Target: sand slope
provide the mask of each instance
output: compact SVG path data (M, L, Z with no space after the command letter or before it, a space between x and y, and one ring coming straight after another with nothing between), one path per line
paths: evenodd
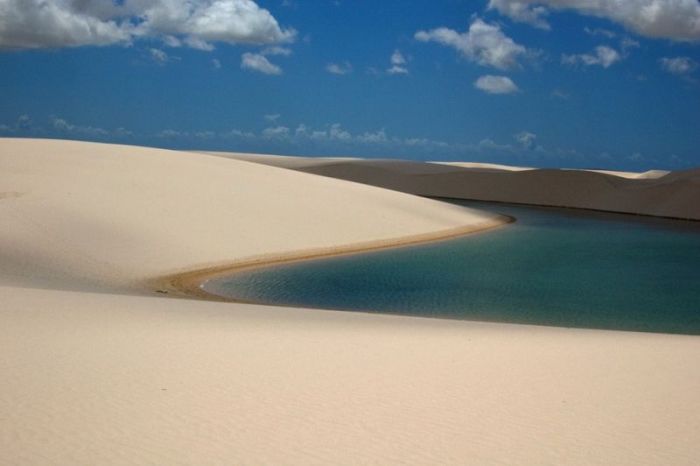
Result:
M580 208L688 219L700 220L700 169L675 172L653 171L641 173L577 170L531 169L520 167L506 167L489 164L457 163L429 163L394 160L345 160L319 159L315 164L312 158L302 158L298 163L263 155L257 162L282 166L310 173L359 182L424 196L442 197ZM256 157L248 155L246 160L255 161ZM227 156L240 157L236 153Z
M226 304L172 299L39 290L0 289L1 358L0 363L0 464L90 464L353 465L360 464L465 465L697 465L700 458L700 338L686 336L557 329Z
M0 139L0 214L4 220L0 234L0 282L72 289L133 289L148 278L188 269L307 249L349 245L493 223L495 216L386 190L213 156L155 149L69 141Z
M543 328L209 302L150 295L142 282L155 274L309 248L345 245L492 223L492 216L373 187L222 158L152 149L69 142L0 139L0 424L0 465L142 464L301 465L474 464L696 465L700 460L700 338L685 336Z

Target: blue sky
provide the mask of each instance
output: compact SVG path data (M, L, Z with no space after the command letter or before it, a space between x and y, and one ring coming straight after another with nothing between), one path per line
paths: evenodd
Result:
M299 155L346 155L434 160L466 160L539 166L618 168L623 169L686 168L700 165L700 3L696 0L641 0L588 2L583 0L383 1L221 0L0 0L0 136L68 138L183 149L231 150Z

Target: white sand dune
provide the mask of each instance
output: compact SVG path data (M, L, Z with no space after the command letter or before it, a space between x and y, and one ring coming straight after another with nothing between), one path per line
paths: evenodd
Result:
M0 236L0 283L32 284L69 289L96 287L106 290L134 289L147 279L177 271L242 261L293 251L336 247L488 225L499 220L493 215L381 189L301 173L207 155L125 146L44 140L0 139L0 163L3 198L0 209L5 220Z
M555 465L697 465L700 453L700 338L684 336L545 328L203 302L173 299L0 287L2 329L0 369L0 464L195 464L354 465L358 464Z
M675 172L656 170L639 173L598 170L536 169L477 163L430 163L394 160L349 159L345 160L319 159L315 164L313 158L302 158L297 162L271 156L257 158L247 154L246 160L274 166L283 166L304 172L358 182L423 196L530 204L588 209L686 219L700 220L700 169ZM239 158L236 153L218 153L228 157Z
M297 251L347 246L494 225L495 216L363 185L217 157L152 149L71 142L0 139L0 430L0 465L140 464L477 464L696 465L700 460L700 340L696 337L490 324L210 302L148 294L147 280L164 274Z

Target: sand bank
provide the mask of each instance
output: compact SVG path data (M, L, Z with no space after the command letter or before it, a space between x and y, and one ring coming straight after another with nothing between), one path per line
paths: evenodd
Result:
M700 459L700 339L695 337L502 325L174 299L156 293L143 283L166 274L316 248L337 248L491 224L495 216L377 188L230 159L152 149L71 142L0 139L0 354L0 464L566 464L695 465Z

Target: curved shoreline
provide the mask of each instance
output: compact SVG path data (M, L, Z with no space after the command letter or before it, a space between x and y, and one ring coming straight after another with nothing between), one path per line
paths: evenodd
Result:
M506 215L494 214L494 219L477 225L467 226L391 239L369 241L343 246L318 248L279 254L265 255L225 264L193 269L158 277L148 281L148 287L150 291L182 298L193 298L211 301L243 303L251 303L250 301L240 300L222 296L207 291L203 288L207 281L226 276L230 276L244 271L284 264L300 262L324 258L357 254L379 250L397 248L448 240L472 234L489 231L515 222L516 218Z

